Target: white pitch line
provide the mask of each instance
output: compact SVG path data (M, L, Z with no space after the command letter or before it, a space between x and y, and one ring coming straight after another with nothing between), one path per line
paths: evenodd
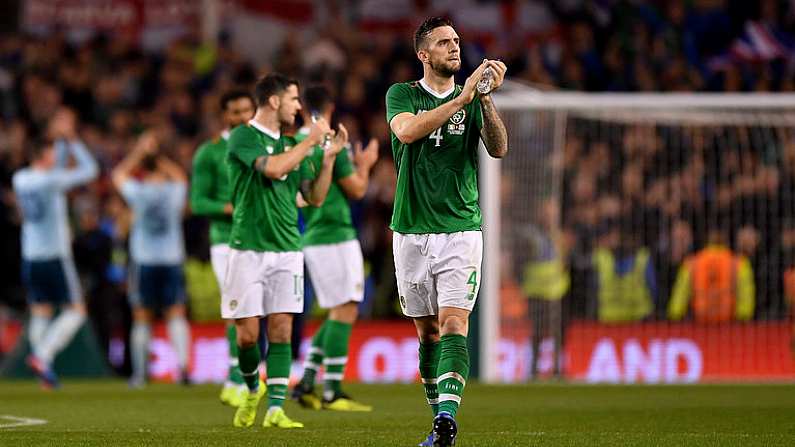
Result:
M15 416L7 415L0 415L0 420L4 420L11 421L10 423L0 423L0 429L13 428L17 427L30 426L41 425L49 423L47 420L32 418L19 417Z

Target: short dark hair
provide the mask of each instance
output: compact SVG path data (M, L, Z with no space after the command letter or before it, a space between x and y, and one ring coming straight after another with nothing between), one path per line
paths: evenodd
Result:
M49 149L53 148L54 144L54 140L45 135L37 137L33 139L32 144L28 147L30 147L29 161L34 161L39 160L44 154Z
M415 52L419 52L421 48L424 44L429 34L436 28L446 26L453 27L452 21L445 17L438 17L432 17L427 19L419 26L414 35L414 42Z
M309 111L314 111L321 112L328 106L333 103L331 94L328 88L320 84L315 84L306 88L304 94L304 101L306 106Z
M158 166L159 158L159 154L148 154L141 159L140 165L143 170L147 172L153 172L157 170Z
M260 78L255 85L254 90L254 96L258 107L266 104L271 96L280 94L286 90L289 86L294 85L298 86L299 82L295 79L291 78L279 73L272 73Z
M230 103L239 99L246 98L250 100L252 104L255 104L254 98L247 90L237 89L228 91L221 96L219 103L222 111L226 111Z

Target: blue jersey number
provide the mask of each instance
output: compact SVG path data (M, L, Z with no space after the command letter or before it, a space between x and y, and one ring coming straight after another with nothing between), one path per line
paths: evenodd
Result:
M152 205L146 208L144 212L143 227L147 233L153 236L160 236L166 233L168 226L166 208L161 204L155 204L157 205Z
M46 209L44 201L40 194L32 192L19 193L19 202L22 209L24 219L30 222L39 222L43 220L46 213Z

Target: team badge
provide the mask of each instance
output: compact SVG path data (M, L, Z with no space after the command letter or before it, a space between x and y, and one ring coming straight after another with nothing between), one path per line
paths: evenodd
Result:
M466 118L466 112L463 108L451 116L448 125L448 134L453 135L463 135L466 128L464 122Z
M231 300L229 304L230 309L233 311L237 308L238 304L237 300Z
M466 117L466 113L464 109L461 109L451 116L450 120L453 124L458 125L463 123Z

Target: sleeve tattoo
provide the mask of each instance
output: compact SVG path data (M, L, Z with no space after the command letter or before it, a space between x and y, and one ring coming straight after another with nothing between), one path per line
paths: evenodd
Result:
M505 127L500 117L492 100L490 98L481 101L481 108L483 116L483 126L481 130L481 137L490 156L497 158L502 158L508 153L507 132Z

